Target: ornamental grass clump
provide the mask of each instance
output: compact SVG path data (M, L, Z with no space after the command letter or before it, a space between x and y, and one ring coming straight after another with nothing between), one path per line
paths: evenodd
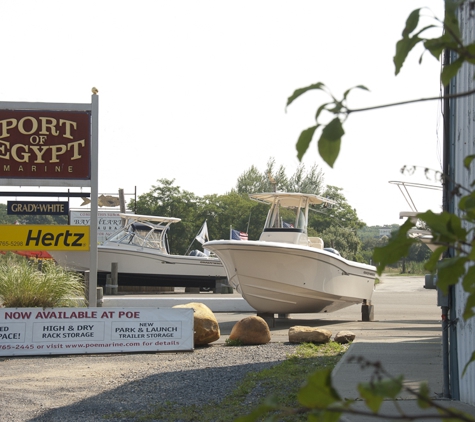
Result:
M40 262L6 255L0 262L0 306L12 308L27 307L36 307L49 308L56 307L85 306L85 285L81 276L77 273L67 271L57 265L52 260Z

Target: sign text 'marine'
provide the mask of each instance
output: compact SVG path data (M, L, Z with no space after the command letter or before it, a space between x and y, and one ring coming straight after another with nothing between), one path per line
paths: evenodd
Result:
M70 179L80 179L89 180L91 171L90 167L91 135L91 117L90 112L58 111L14 110L0 110L0 178Z

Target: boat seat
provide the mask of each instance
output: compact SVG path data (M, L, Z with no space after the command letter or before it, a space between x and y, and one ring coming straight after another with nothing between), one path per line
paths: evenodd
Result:
M323 239L322 239L318 237L309 237L308 240L308 246L311 247L319 249L323 249L324 248L324 244Z

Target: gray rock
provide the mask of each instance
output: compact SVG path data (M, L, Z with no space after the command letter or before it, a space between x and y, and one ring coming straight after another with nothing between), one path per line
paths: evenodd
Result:
M334 340L334 341L339 343L341 344L345 344L350 342L354 340L356 336L355 335L355 334L350 331L347 331L343 330L345 331L340 331L335 335Z

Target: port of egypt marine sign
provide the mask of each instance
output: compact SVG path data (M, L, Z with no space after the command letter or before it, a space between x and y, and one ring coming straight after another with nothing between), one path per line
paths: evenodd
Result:
M0 308L0 356L66 354L110 353L193 350L194 344L194 313L192 308L110 308Z
M27 110L0 110L0 178L17 179L80 179L89 180L91 176L91 113L84 111L49 111Z
M50 225L0 225L0 250L57 250L80 251L89 251L90 247L90 226Z

